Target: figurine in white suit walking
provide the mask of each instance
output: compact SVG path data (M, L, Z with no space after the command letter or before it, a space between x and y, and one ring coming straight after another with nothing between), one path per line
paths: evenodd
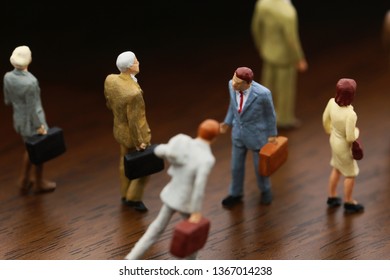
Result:
M160 195L163 204L157 217L150 225L147 230L131 251L125 258L131 260L140 259L144 254L157 240L168 225L171 218L175 212L179 212L184 218L189 218L189 221L195 223L199 222L202 216L201 211L204 192L208 176L215 163L215 159L211 150L210 145L220 132L219 123L215 120L207 119L200 124L198 128L198 134L196 138L191 138L189 135L179 134L171 138L167 144L160 144L155 148L154 153L159 157L166 159L171 164L167 172L171 177L170 182L165 186ZM187 258L195 260L197 253L195 253Z

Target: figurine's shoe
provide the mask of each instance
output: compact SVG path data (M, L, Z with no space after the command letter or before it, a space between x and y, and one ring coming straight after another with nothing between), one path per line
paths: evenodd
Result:
M328 197L327 201L327 205L331 208L337 207L341 205L342 203L342 199L339 197Z
M142 201L137 201L127 200L124 198L122 198L122 202L123 204L135 209L135 210L140 212L144 212L148 211L147 207L145 205Z
M222 205L227 208L230 208L237 204L241 202L242 196L232 196L230 195L228 196L222 200Z
M364 206L362 204L356 203L357 204L353 203L344 203L344 208L346 213L356 213L363 212L364 210Z
M262 192L261 196L260 203L264 205L268 205L272 203L273 198L273 194L272 194L271 190L267 190L269 191Z
M56 188L56 183L52 181L43 180L40 184L35 184L34 192L36 193L40 193L51 192L55 190Z

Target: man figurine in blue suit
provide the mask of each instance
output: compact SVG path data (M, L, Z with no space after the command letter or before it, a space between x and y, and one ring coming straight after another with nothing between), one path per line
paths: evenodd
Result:
M258 187L261 192L261 198L260 203L267 205L271 203L273 198L271 189L270 178L259 175L259 150L268 142L274 141L277 135L276 118L271 91L253 80L253 71L247 67L238 67L228 85L230 97L230 104L224 122L220 124L220 133L226 133L229 127L232 127L232 156L231 167L232 181L229 188L229 195L221 201L224 207L230 208L241 202L244 192L243 187L244 181L246 156L248 150L252 151L253 161Z

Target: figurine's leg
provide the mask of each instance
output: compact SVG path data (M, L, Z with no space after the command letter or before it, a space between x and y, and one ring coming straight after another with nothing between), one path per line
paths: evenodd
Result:
M129 260L136 260L140 259L149 248L156 242L159 237L163 232L167 226L172 216L176 211L163 204L159 213L155 220L152 222L142 237L138 241L130 252L125 258Z
M352 197L355 179L354 177L346 177L344 181L344 195L345 199L344 208L347 214L348 213L356 213L363 212L365 207L361 204L360 204L355 200Z
M35 187L35 191L38 192L49 192L54 191L56 187L56 183L51 181L45 180L43 178L43 164L40 164L35 166L35 183L34 181Z
M253 164L255 175L256 173L257 185L258 187L261 192L261 201L260 199L261 204L268 205L272 202L273 198L273 195L271 189L271 181L269 177L265 176L261 176L259 170L259 150L254 150L252 151L253 159Z
M296 87L296 77L297 73L294 67L280 67L277 71L277 79L275 86L275 90L278 96L276 105L277 111L277 120L278 126L283 127L294 127L299 125L298 121L295 117L295 109Z
M283 94L283 100L284 100L282 109L285 114L285 122L289 125L295 126L297 119L295 118L296 84L297 73L294 65L281 70L280 75L280 83L278 86Z
M21 175L19 180L22 193L26 193L29 191L32 186L32 182L30 177L31 169L32 165L29 159L29 157L27 151L26 151L23 156L22 168Z
M276 106L276 105L278 98L278 93L275 91L274 86L275 82L274 67L272 64L265 62L263 64L261 78L261 83L271 91L273 99L275 110L277 109Z
M261 176L259 172L259 152L258 150L254 150L252 151L253 161L253 165L256 176L257 182L258 187L261 192L267 192L271 190L271 184L268 176Z
M350 203L356 203L352 197L353 190L354 186L355 178L353 177L346 177L344 180L344 192L345 202Z
M337 195L337 186L341 175L340 171L335 168L333 168L330 175L329 179L328 188L328 194L327 205L332 208L340 206L342 204L342 200L340 196L339 198Z
M243 190L244 179L245 173L245 164L247 151L246 147L240 144L233 144L232 149L232 155L231 168L232 180L229 191L229 195L236 197L242 196L244 191Z
M120 189L122 200L124 200L126 199L126 195L130 184L130 180L126 177L125 173L124 162L124 156L128 153L129 149L124 146L121 145L120 148L119 170L120 178Z
M333 168L330 175L329 179L328 192L328 196L332 198L333 197L337 197L337 185L339 181L340 176L340 172L335 168Z
M131 181L129 185L129 187L126 194L126 199L129 201L142 201L144 190L145 186L149 179L149 175L144 177L132 180Z

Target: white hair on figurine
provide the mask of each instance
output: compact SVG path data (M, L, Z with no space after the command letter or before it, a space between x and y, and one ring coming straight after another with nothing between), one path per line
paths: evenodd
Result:
M32 59L31 51L28 46L19 46L15 48L10 58L10 61L11 63L15 68L22 69L26 67L31 63Z
M121 53L117 58L116 62L117 68L118 68L120 72L126 72L128 68L130 68L134 63L135 59L135 55L134 53L130 51L128 51Z

